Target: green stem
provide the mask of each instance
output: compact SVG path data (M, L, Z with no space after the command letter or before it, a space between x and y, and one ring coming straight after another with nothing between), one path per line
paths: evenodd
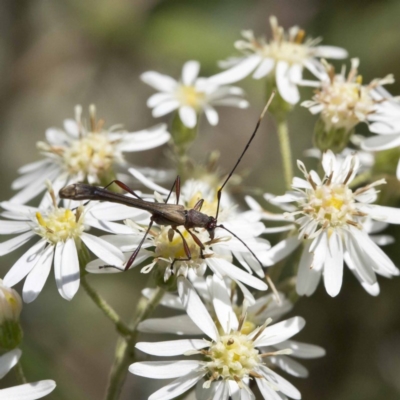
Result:
M144 296L141 297L138 303L130 328L133 333L131 336L125 337L120 337L117 342L114 361L110 373L107 391L105 399L108 400L116 400L119 398L128 370L129 365L134 362L135 357L134 350L138 334L137 329L139 323L150 316L163 297L165 290L159 287L157 287L152 297L148 299Z
M98 307L115 325L117 329L122 335L127 336L132 335L132 330L130 330L128 326L124 323L116 312L88 283L83 273L81 279L81 284L84 289L89 296Z
M286 113L285 116L282 116L277 119L277 127L281 154L284 173L286 188L290 190L291 186L293 177L293 171L292 156L291 152L289 135L287 119L286 120Z
M19 384L23 384L27 383L27 382L22 366L20 362L19 362L14 366L13 370L14 368L15 375Z

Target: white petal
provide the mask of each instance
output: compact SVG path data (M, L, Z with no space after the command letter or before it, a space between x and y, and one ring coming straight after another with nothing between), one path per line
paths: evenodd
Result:
M9 287L13 286L23 279L32 269L35 265L39 259L43 249L46 245L46 241L42 239L34 245L25 253L21 256L6 275L4 278L4 284Z
M62 271L61 267L62 263L62 254L64 246L64 242L59 241L61 242L58 242L55 248L54 259L54 271L57 288L60 294L64 299L68 300L68 298L66 298L62 289Z
M278 61L276 68L276 82L279 93L284 100L290 104L296 104L300 100L300 96L299 91L296 85L290 80L289 71L289 64L284 61Z
M206 373L206 371L193 371L184 376L180 377L169 384L160 389L151 395L148 400L167 400L172 399L176 397L185 392L195 385Z
M78 138L80 133L80 128L77 122L78 121L76 121L72 119L65 119L63 122L64 129L68 134L74 138Z
M181 106L179 109L179 116L182 122L185 126L189 128L193 128L196 126L197 122L197 117L196 112L192 107L188 106Z
M214 308L219 322L221 325L225 333L229 333L231 329L236 331L238 328L238 320L236 315L232 307L230 296L228 290L224 281L213 274L212 281L212 295Z
M272 356L270 359L271 362L287 373L296 377L300 377L305 378L309 375L308 371L303 365L289 357L283 355L279 355L277 356Z
M19 168L18 171L19 174L25 174L34 171L38 169L42 169L45 166L49 164L49 160L48 159L44 159L42 160L36 161L25 165Z
M345 49L338 47L334 46L330 46L323 45L315 47L316 53L315 55L319 58L321 58L342 59L348 57L348 53Z
M92 217L91 213L89 212L85 219L85 223L88 225L103 231L112 233L116 234L120 234L124 235L128 234L132 234L135 232L129 226L104 220L100 220L96 218Z
M80 280L80 276L79 263L77 251L74 239L70 238L65 243L62 254L61 267L61 281L62 289L64 296L67 300L71 300L79 289Z
M305 325L305 320L300 317L294 317L289 319L267 327L262 334L258 337L254 343L255 347L269 346L274 344L279 343L288 339L302 330Z
M81 236L82 240L89 249L98 257L109 265L121 266L125 262L125 258L122 252L116 247L102 239L95 236L84 232Z
M219 337L217 328L209 313L192 285L187 279L183 277L178 277L178 292L182 303L187 313L194 323L206 334L215 341Z
M265 400L287 400L287 397L282 395L278 392L273 389L270 384L269 385L265 379L256 379L256 382L259 389L262 395Z
M196 350L200 350L206 347L209 347L209 343L204 340L196 339L185 339L183 340L178 340L158 342L141 342L137 343L135 347L145 353L158 356L170 356L183 355L184 353L191 352Z
M174 79L166 75L161 74L157 72L151 71L143 73L140 77L142 81L156 89L165 92L170 92L176 89L177 83Z
M362 143L361 146L362 149L368 151L377 151L390 149L396 147L400 146L400 135L396 134L391 135L376 136L365 139Z
M172 99L174 100L169 100L160 104L153 109L152 114L155 118L163 116L175 110L179 107L180 104L178 100Z
M212 269L218 271L220 275L229 277L234 280L237 280L247 285L259 290L268 290L268 285L260 279L253 276L239 268L235 266L231 263L226 260L217 258L207 258L206 261L208 266Z
M1 379L16 365L18 361L21 356L22 352L20 349L15 349L13 350L8 352L0 356L0 379Z
M196 79L199 73L200 69L200 63L197 61L189 61L184 64L182 71L182 83L187 86L191 86L194 85Z
M165 379L176 378L185 375L193 370L203 365L200 361L192 360L178 360L176 361L164 361L142 362L137 362L130 365L129 370L133 374L150 378L157 379Z
M325 288L330 296L335 297L340 291L342 285L343 277L343 247L342 240L338 234L335 230L330 236L328 244L329 248L329 252L326 254L326 258L323 271Z
M273 346L280 350L286 349L288 348L292 350L291 356L299 358L306 359L318 358L323 356L327 353L322 347L310 344L289 340L277 344Z
M301 296L304 295L308 296L312 295L315 291L320 279L321 274L321 270L317 270L313 268L313 262L314 254L310 250L310 242L303 249L299 265L297 277L296 288L297 293Z
M55 247L54 245L49 245L42 254L36 265L26 278L25 283L23 289L23 298L26 303L29 303L36 299L36 298L42 290L50 272L52 264Z
M161 305L171 308L180 310L184 310L181 302L178 296L175 295L167 292L168 293L165 293L161 301L160 302ZM148 298L149 299L150 299L155 291L154 289L146 288L142 290L142 294Z
M260 64L257 68L253 74L253 78L256 79L260 79L264 77L269 74L272 70L275 64L274 60L271 58L265 58Z
M141 172L134 168L129 168L128 171L145 186L150 189L158 192L162 194L167 195L169 194L169 190L166 189L156 184L152 181L144 176Z
M0 400L34 400L39 399L45 396L53 391L57 384L52 380L43 380L33 383L29 383L5 389L0 389Z
M17 249L23 245L31 239L35 234L35 233L30 230L31 231L22 234L6 241L0 243L0 256L2 256L11 252Z
M210 124L210 125L215 126L217 125L219 121L219 117L217 111L212 107L208 105L207 104L204 108L205 113L208 121Z
M185 315L179 315L171 317L163 318L156 318L148 319L142 322L138 326L138 332L157 333L165 333L181 335L202 335L203 331L196 326L189 316Z
M239 81L239 80L243 79L251 73L257 66L261 61L262 57L258 55L252 55L245 58L233 67L227 70L213 76L209 78L209 83L222 84L227 84Z
M363 205L364 204L357 204L357 208L362 211L370 215L374 219L385 222L393 224L400 224L400 209L398 208L383 206L372 204L371 205L367 204Z
M266 379L274 384L279 387L279 390L287 396L293 399L301 399L301 395L299 391L288 381L270 369L264 366L259 367Z
M268 266L273 265L285 258L295 250L301 243L301 242L296 236L292 236L283 240L274 246L266 252L266 258L261 260L264 264Z
M170 93L154 93L147 101L147 103L146 103L149 108L153 108L166 101L173 99L173 95Z

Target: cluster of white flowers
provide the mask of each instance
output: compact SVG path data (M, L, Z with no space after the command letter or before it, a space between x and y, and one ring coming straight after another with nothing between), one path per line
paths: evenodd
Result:
M81 285L123 334L133 340L138 332L164 333L188 336L179 340L134 343L141 352L160 357L183 356L179 360L135 362L129 366L130 373L154 379L175 379L150 396L151 400L166 400L176 398L194 387L197 399L255 399L254 382L265 400L301 399L301 394L292 384L274 371L276 367L295 377L308 377L308 370L294 358L318 358L326 353L321 347L291 340L305 325L305 319L296 316L280 322L274 322L292 309L291 294L312 296L322 276L327 293L333 297L339 295L345 263L368 293L375 296L381 291L375 274L389 278L399 275L399 270L380 247L392 243L393 238L380 232L390 224L400 224L400 209L374 204L378 199L377 187L387 182L382 175L373 180L374 151L400 147L400 105L381 85L394 82L391 75L364 85L358 71L359 61L353 58L348 75L343 68L340 74L322 58L346 58L348 53L342 48L319 45L319 40L305 39L305 32L296 25L286 33L271 16L272 39L256 39L252 31L243 31L243 39L234 45L245 55L221 63L227 70L207 78L199 78L200 64L196 61L185 62L180 81L154 71L144 72L140 79L157 90L147 101L154 117L175 113L170 130L165 123L137 132L124 131L117 125L105 130L103 120L97 120L95 107L90 105L88 122L82 118L82 107L76 106L74 120L65 120L63 129L47 129L46 140L37 145L44 159L22 167L11 187L20 191L8 201L1 201L0 235L15 235L0 243L0 256L8 254L36 238L35 243L21 255L0 283L0 349L12 350L0 356L0 378L19 362L22 335L19 318L23 302L12 287L26 277L22 292L24 303L33 302L41 292L53 266L58 293L66 300L72 300ZM249 209L240 208L225 188L254 137L260 122L224 183L200 168L190 178L189 167L181 188L179 176L171 190L164 189L127 162L125 153L147 150L170 142L174 151L175 128L182 135L199 127L199 118L204 113L210 125L217 125L219 118L215 106L249 107L242 88L227 85L251 75L256 79L266 78L278 91L282 100L292 105L300 101L299 85L316 87L312 100L301 103L313 114L320 114L321 127L315 130L317 148L309 152L319 158L322 176L298 160L297 165L305 178L294 177L290 191L280 197L265 193L264 200L283 211L276 214L265 210L254 197L244 196ZM134 270L139 265L141 273L152 275L156 288L144 288L143 295L150 305L161 289L160 304L179 311L174 317L138 320L134 331L130 331L87 283L84 277L87 273L106 274ZM52 380L0 390L0 399L37 399L50 393L56 385ZM279 261L283 267L286 257L299 250L296 283L289 286L272 280L269 273ZM368 124L370 132L380 135L363 139L354 134L354 129L360 122ZM135 192L120 180L127 176L153 193ZM11 321L14 333L6 348L3 327ZM265 234L282 233L284 238L271 246ZM319 82L303 80L304 67L316 76ZM38 206L25 205L47 189ZM280 227L265 227L265 221L284 222ZM356 146L365 150L360 154L368 163L362 166ZM118 187L115 192L106 188L114 182ZM400 161L396 175L400 181ZM344 153L334 154L339 147Z

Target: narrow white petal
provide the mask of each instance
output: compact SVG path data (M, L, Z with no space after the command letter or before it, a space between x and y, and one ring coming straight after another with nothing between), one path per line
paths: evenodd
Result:
M79 289L80 280L80 276L79 263L77 251L74 239L70 238L65 243L62 254L61 267L61 279L62 289L64 296L67 300L71 300Z
M383 206L372 204L357 204L357 209L368 214L368 215L374 219L388 223L395 224L400 224L400 209L398 208Z
M64 299L68 300L65 296L63 291L62 288L62 272L61 268L62 262L62 254L64 246L65 243L60 241L61 242L58 242L55 248L54 257L54 271L57 288L60 294Z
M206 334L215 341L219 337L217 328L209 313L192 285L187 279L183 277L178 277L178 292L182 303L187 313L194 323Z
M102 239L93 235L84 232L81 236L82 240L89 249L98 257L102 260L109 265L121 266L125 262L125 258L122 252L116 247Z
M207 104L204 108L205 113L208 121L210 124L210 125L215 126L217 125L219 121L219 117L217 111L212 107L208 105Z
M253 74L253 78L256 79L260 79L264 77L269 74L272 70L275 64L275 63L274 59L270 58L265 58L260 64L257 68Z
M128 234L132 234L135 232L130 227L124 224L116 223L104 220L100 220L91 216L89 212L85 219L86 224L98 229L108 232L116 234L120 234L124 235Z
M330 296L335 297L340 291L342 285L343 277L343 247L342 240L338 233L337 234L336 229L331 235L328 243L329 247L329 251L326 255L323 274L325 287L327 291Z
M169 194L169 190L166 189L156 184L149 179L144 176L141 172L134 168L129 168L128 171L145 186L150 189L158 192L162 194L167 195Z
M36 161L25 165L19 168L18 171L19 174L25 174L34 171L38 169L41 169L49 164L49 160L48 159L44 159L42 160Z
M203 365L200 361L192 360L178 360L176 361L164 361L142 362L137 362L130 365L129 370L133 374L150 378L155 379L167 379L180 377L188 373Z
M13 221L1 220L0 223L0 234L4 234L8 235L21 233L31 229L27 221Z
M288 339L302 330L305 325L305 320L300 317L294 317L289 319L267 327L262 334L258 337L254 343L255 347L269 346L274 344L279 343Z
M185 339L183 340L178 340L158 342L141 342L137 343L135 347L145 353L158 356L171 356L182 355L185 353L203 349L204 348L209 347L209 343L204 340L198 339Z
M342 59L348 57L348 53L345 49L338 47L334 46L330 46L323 45L315 47L316 53L315 55L319 58L321 58Z
M181 106L179 109L179 116L182 122L185 126L189 128L193 128L196 126L197 122L197 117L196 112L193 107L187 106Z
M187 86L191 86L194 85L195 81L198 76L200 69L200 63L197 61L189 61L184 64L182 71L182 83Z
M11 252L17 249L30 240L35 234L34 232L30 231L29 231L6 241L0 243L0 256L2 256Z
M209 83L222 84L227 84L231 83L236 82L243 79L251 73L257 66L261 61L262 57L258 55L252 55L245 58L233 67L227 70L213 76L209 78Z
M153 108L157 106L163 102L173 99L173 95L170 93L154 93L147 101L147 103L146 103L149 108Z
M180 104L178 100L172 99L174 100L169 100L160 104L153 109L152 113L153 117L157 118L165 115L175 110L179 107Z
M368 151L378 151L390 149L396 147L400 145L400 134L392 134L394 135L389 135L375 136L368 138L364 140L361 146L362 149Z
M236 315L232 307L230 296L228 290L224 281L215 275L213 275L212 280L212 295L214 308L219 322L221 325L225 333L229 333L231 329L236 331L238 327L238 320Z
M33 383L29 383L5 389L0 389L0 400L34 400L39 399L45 396L53 391L57 384L52 380L43 380Z
M21 356L22 352L20 349L15 349L13 350L8 352L0 356L0 379L1 379L16 365L18 361Z
M303 249L299 265L297 277L296 288L297 293L301 296L304 295L308 296L312 295L315 291L318 285L321 275L321 270L317 270L313 268L313 264L314 254L310 250L310 242Z
M278 386L280 391L287 396L293 399L301 399L301 395L299 391L288 381L270 369L265 366L259 366L261 372L262 370L262 375L270 382Z
M290 104L296 104L300 99L300 95L296 84L291 81L289 73L290 73L289 64L284 61L278 61L276 68L276 82L279 93L284 100Z
M142 81L156 89L161 91L168 92L174 91L178 83L174 79L166 75L161 74L157 72L151 71L143 73L140 77Z
M167 292L168 293L165 293L161 301L160 302L161 305L171 308L179 310L183 310L183 307L181 302L178 296L175 295ZM154 289L146 288L142 290L142 294L148 298L148 299L151 298L155 291Z
M270 361L284 371L289 374L296 377L306 378L309 374L308 371L303 365L289 357L283 355L279 355L275 357L270 357Z
M274 390L271 386L265 379L256 379L256 382L259 389L262 395L265 400L287 400L286 396L281 395L281 393Z
M46 244L46 240L41 240L34 245L25 253L21 256L6 275L4 278L4 284L9 287L13 286L22 280L32 269L35 265L39 259L43 249Z
M283 240L274 246L266 252L265 260L264 258L261 260L264 264L264 259L265 261L265 265L269 266L275 264L285 258L295 250L301 243L301 242L296 236L292 236Z
M188 315L180 315L172 317L148 319L142 322L138 326L138 331L142 332L153 333L165 333L181 335L203 335L203 331L197 327Z
M78 121L76 121L72 119L65 119L63 122L64 129L68 134L74 138L78 138L80 133L80 128L77 122Z
M148 400L167 400L172 399L176 397L185 392L195 385L206 373L206 371L193 371L184 376L180 377L169 384L160 389L151 395Z
M36 299L36 298L42 290L50 272L52 264L55 247L54 245L49 245L42 254L36 265L26 278L25 283L23 289L23 298L26 303L29 303Z
M253 276L239 268L235 266L231 263L226 260L217 258L207 258L206 261L210 268L219 272L223 276L227 276L236 281L236 280L241 282L256 289L261 290L268 290L268 285L260 279Z
M273 345L279 350L287 349L288 348L292 350L291 357L295 357L299 358L306 359L318 358L323 356L327 353L322 347L310 344L289 340Z

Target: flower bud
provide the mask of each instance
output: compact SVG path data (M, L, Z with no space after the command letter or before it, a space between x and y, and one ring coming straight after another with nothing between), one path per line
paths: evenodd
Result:
M332 125L328 126L326 124L322 118L317 120L314 129L314 146L323 152L330 149L335 153L339 153L347 146L350 139L354 132L354 128L349 129L345 127L336 127Z
M19 294L15 290L4 285L2 280L0 278L0 350L10 350L18 347L22 339L22 335L23 335L21 327L19 323L19 318L22 308L22 300Z

